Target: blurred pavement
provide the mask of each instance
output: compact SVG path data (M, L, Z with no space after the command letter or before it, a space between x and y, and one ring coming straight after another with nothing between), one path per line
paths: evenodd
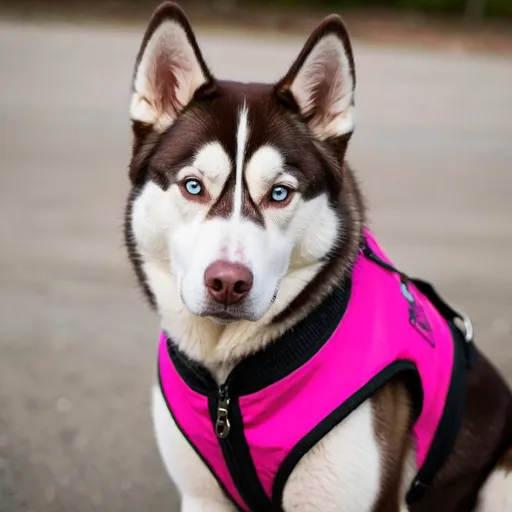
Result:
M151 431L148 394L154 377L158 321L143 302L127 265L121 235L130 145L128 103L132 66L143 32L133 29L0 24L0 512L142 512L176 512L178 501L159 461ZM371 209L371 222L389 252L403 269L433 280L444 294L472 315L480 344L512 379L512 59L503 57L470 56L356 45L358 126L349 155L365 186ZM272 80L284 73L304 41L204 34L199 38L208 61L217 75L245 80Z

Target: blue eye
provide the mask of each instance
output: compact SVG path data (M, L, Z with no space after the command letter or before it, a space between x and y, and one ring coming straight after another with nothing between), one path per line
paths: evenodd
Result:
M285 201L288 197L290 193L289 189L283 186L279 185L274 187L271 192L271 196L272 200L276 202L280 202Z
M202 186L199 180L195 179L190 179L185 182L185 188L187 192L191 195L195 195L196 196L201 194L202 192Z

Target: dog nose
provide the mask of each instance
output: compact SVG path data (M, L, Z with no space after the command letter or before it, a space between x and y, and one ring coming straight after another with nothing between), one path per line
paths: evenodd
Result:
M214 300L227 306L235 304L244 299L252 288L253 280L253 274L245 265L219 260L213 263L205 270L204 281L209 294Z

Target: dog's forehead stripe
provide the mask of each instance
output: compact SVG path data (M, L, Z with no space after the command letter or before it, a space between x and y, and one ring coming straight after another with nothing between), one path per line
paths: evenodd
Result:
M245 101L240 111L236 136L236 168L235 185L233 207L233 216L236 218L240 218L242 213L243 189L243 175L245 152L249 133L248 118L248 110Z

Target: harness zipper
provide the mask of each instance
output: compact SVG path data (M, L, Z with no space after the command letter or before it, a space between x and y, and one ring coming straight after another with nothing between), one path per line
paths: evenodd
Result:
M217 397L212 400L210 412L214 426L214 430L219 442L226 465L233 481L240 495L250 509L256 512L268 512L272 510L272 506L262 487L258 476L245 438L243 422L236 393L228 391L233 379L232 374L217 390Z
M229 407L230 399L228 395L228 387L224 384L220 386L218 393L218 398L217 413L215 427L215 432L218 438L225 439L229 434L231 427L229 416Z

